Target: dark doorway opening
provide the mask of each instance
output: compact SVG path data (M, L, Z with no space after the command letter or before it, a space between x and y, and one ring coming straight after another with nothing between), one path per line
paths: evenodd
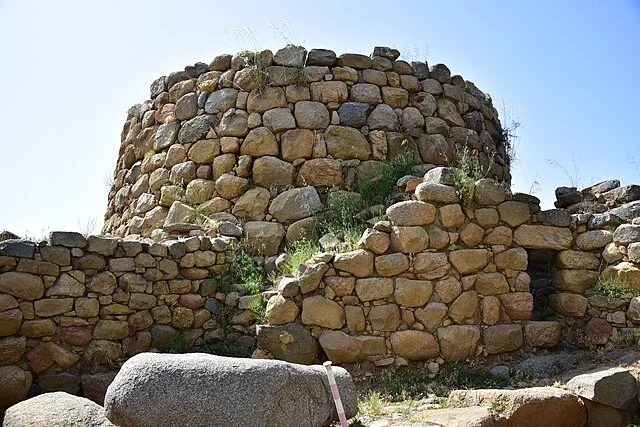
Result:
M553 311L548 303L548 297L555 292L555 289L552 280L554 264L554 258L556 254L555 250L528 249L528 263L527 272L531 279L530 291L534 298L534 304L532 320L544 320L553 316Z

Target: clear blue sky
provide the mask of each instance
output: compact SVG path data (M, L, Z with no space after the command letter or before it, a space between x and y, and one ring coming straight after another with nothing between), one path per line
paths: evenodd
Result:
M528 192L532 187L547 209L552 206L554 187L569 184L569 178L552 161L565 166L571 174L575 162L581 187L608 178L620 178L624 184L640 182L640 166L633 166L630 156L640 165L640 141L638 125L640 94L640 0L584 1L384 1L244 1L240 2L184 1L56 1L0 0L0 77L4 100L1 104L0 228L39 237L51 230L79 230L94 218L101 227L107 196L105 176L112 173L118 151L120 131L129 106L147 98L152 79L198 61L209 62L215 55L255 48L244 27L252 30L259 48L277 49L289 41L306 46L369 54L376 44L399 48L409 60L426 59L430 63L442 62L492 95L496 104L503 103L522 124L517 153L518 161L513 167L513 190Z

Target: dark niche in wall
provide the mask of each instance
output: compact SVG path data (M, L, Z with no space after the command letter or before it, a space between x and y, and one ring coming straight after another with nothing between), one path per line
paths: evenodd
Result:
M532 320L545 320L553 315L553 311L548 303L548 298L555 290L552 281L554 262L556 251L552 250L531 249L526 251L528 252L528 263L527 272L531 278L530 292L534 295L534 304Z

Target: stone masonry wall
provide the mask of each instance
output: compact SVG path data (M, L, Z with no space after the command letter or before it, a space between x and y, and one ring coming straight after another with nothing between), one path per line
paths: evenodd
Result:
M268 300L266 317L269 325L258 325L258 355L310 363L323 353L335 363L350 363L368 360L378 366L406 364L408 360L427 361L429 369L437 372L441 363L483 355L514 351L524 347L551 347L576 343L575 335L588 338L580 342L602 344L620 339L612 328L626 329L640 322L640 299L613 302L616 313L607 313L601 305L612 303L592 289L601 272L603 277L615 276L627 287L640 291L639 249L640 229L638 215L635 211L636 201L624 204L605 214L572 214L566 209L540 211L537 198L522 194L512 195L499 183L491 179L476 181L474 200L461 202L454 186L455 169L438 167L427 172L422 183L415 188L414 199L392 205L385 211L389 221L380 221L364 233L360 241L360 249L346 253L319 255L301 267L296 277L283 279L279 286L279 293ZM552 313L541 321L531 321L534 301L530 288L527 250L556 250L552 281L555 293L548 298ZM595 333L608 328L602 337ZM624 189L609 190L626 194Z
M232 239L201 236L158 243L149 243L104 236L91 236L86 239L78 233L52 232L49 241L40 244L19 240L0 241L0 410L24 398L34 383L35 390L46 391L63 390L77 395L88 374L89 385L84 384L86 394L90 392L91 374L118 365L128 357L153 348L165 351L205 347L219 343L245 348L249 356L255 346L255 319L251 310L246 310L248 299L232 288L222 293L219 279L227 275L234 255L230 247Z
M305 218L287 218L274 203L278 195L295 187L312 186L319 192L319 199L312 207L319 210L325 201L327 189L357 190L358 176L364 171L375 171L382 160L410 154L421 164L414 169L419 176L435 165L455 164L457 152L468 148L488 171L488 176L510 183L509 167L502 129L490 97L443 65L399 60L400 52L377 46L371 55L345 54L338 56L333 51L289 45L273 54L270 50L216 56L209 65L200 62L155 80L150 87L150 99L130 109L122 134L119 156L105 216L104 233L151 236L159 240L168 232L190 230L183 224L193 222L194 211L217 221L250 222L249 229L262 231L270 223L274 223L267 232L277 248L291 223Z

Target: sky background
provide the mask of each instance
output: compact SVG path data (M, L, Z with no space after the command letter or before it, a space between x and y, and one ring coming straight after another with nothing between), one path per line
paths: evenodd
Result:
M54 230L100 231L107 202L107 177L113 173L127 108L149 97L149 85L154 79L198 61L209 63L215 55L247 49L277 49L290 42L310 48L329 48L339 54L348 52L370 54L375 45L390 46L401 50L403 59L445 63L454 74L459 74L493 96L495 106L504 104L512 119L522 123L517 142L517 161L512 167L512 191L531 192L542 200L542 208L552 208L556 186L573 184L583 187L605 179L618 178L623 184L640 183L640 134L637 128L640 93L640 0L580 1L357 1L244 1L240 2L186 1L58 1L0 0L0 78L4 102L0 103L0 229L38 238Z

